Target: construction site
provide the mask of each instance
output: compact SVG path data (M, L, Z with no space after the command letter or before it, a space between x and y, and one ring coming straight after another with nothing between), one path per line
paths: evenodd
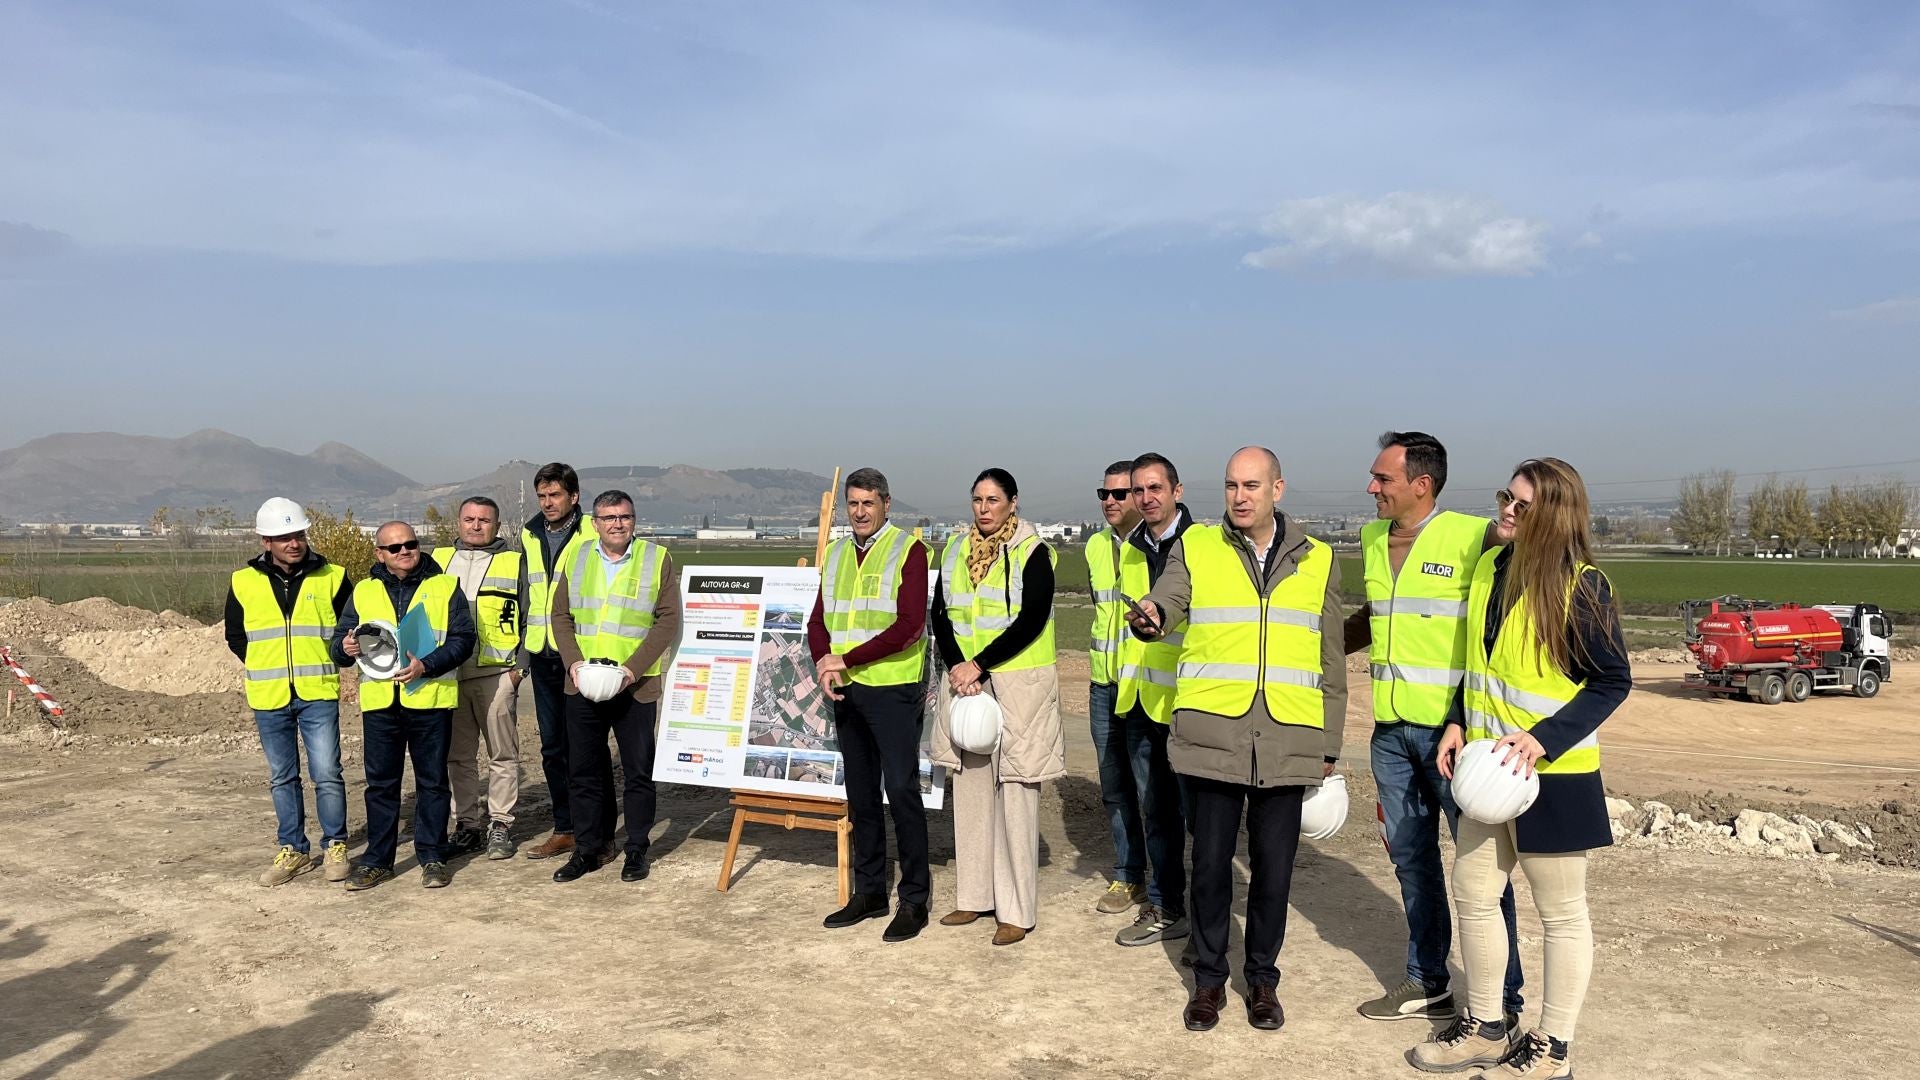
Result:
M312 875L269 891L253 881L274 825L256 732L220 629L99 599L58 605L34 598L0 605L0 638L15 668L0 748L9 855L0 866L0 1077L406 1077L1005 1076L1410 1076L1402 1054L1428 1033L1427 1021L1381 1025L1355 1016L1355 1004L1402 977L1406 931L1392 869L1372 825L1367 680L1352 679L1344 762L1355 810L1337 837L1301 845L1280 989L1288 1024L1276 1035L1231 1024L1203 1037L1181 1031L1178 1017L1192 980L1177 943L1138 950L1112 946L1117 918L1094 913L1112 861L1087 729L1085 654L1061 655L1070 774L1044 788L1040 927L1020 950L989 949L984 934L938 926L907 946L882 945L878 933L821 931L819 918L836 905L832 840L764 826L750 832L731 892L714 889L729 818L724 791L663 784L651 879L636 888L606 877L556 888L544 863L455 860L452 890L419 890L404 845L400 879L372 893L348 894ZM1898 670L1912 650L1894 649L1895 677L1873 698L1829 694L1778 707L1699 693L1684 649L1636 652L1634 693L1601 730L1616 845L1593 856L1590 883L1598 957L1580 1035L1580 1076L1688 1078L1898 1074L1920 1020L1910 988L1920 960L1920 712ZM547 828L532 703L522 695L523 840ZM359 720L349 675L341 716L354 844L360 843ZM950 810L932 815L935 907L952 894ZM1519 877L1522 962L1537 985L1541 931Z

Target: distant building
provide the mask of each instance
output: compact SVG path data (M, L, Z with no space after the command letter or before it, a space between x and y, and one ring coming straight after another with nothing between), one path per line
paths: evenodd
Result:
M759 533L756 529L748 528L709 527L697 529L694 534L696 540L755 540L759 538Z

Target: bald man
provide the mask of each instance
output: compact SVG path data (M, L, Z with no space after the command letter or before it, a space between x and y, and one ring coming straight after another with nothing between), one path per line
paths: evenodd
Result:
M1265 447L1246 447L1232 455L1225 472L1226 521L1220 526L1194 526L1175 541L1162 574L1131 621L1135 633L1150 640L1169 626L1187 625L1178 670L1168 758L1191 792L1192 871L1191 896L1195 989L1182 1018L1188 1030L1205 1031L1217 1025L1229 972L1226 950L1234 887L1232 865L1243 814L1249 838L1250 878L1243 964L1248 1022L1258 1030L1276 1030L1285 1020L1277 994L1277 958L1283 942L1291 877L1299 838L1303 796L1333 773L1341 748L1347 695L1338 565L1329 546L1309 536L1277 509L1285 487L1278 458Z
M447 767L452 712L458 700L458 670L476 648L477 631L459 583L422 550L414 530L407 522L391 521L380 526L375 539L376 562L365 579L356 584L336 626L331 645L335 661L343 666L357 662L362 652L355 630L370 620L398 625L411 610L420 609L432 627L435 646L420 656L408 651L401 658L402 666L390 679L360 678L359 699L363 715L367 840L365 849L345 881L348 891L369 890L394 874L404 765L410 756L415 774L414 846L425 888L439 888L451 883L445 848L451 797Z

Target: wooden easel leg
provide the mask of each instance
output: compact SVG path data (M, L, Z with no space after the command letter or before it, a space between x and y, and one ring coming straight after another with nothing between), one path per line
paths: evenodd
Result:
M850 845L851 823L849 818L843 817L836 824L837 842L839 903L843 906L850 902L851 890L851 864Z
M725 892L729 890L731 874L735 863L738 847L745 822L745 813L743 809L736 808L728 840L723 857L723 861L717 886L718 891Z

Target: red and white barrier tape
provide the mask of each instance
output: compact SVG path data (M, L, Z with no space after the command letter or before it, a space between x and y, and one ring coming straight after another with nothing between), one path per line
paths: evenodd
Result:
M64 711L51 695L35 682L28 672L18 664L9 648L0 645L0 659L36 699L52 718L60 718L64 716Z

